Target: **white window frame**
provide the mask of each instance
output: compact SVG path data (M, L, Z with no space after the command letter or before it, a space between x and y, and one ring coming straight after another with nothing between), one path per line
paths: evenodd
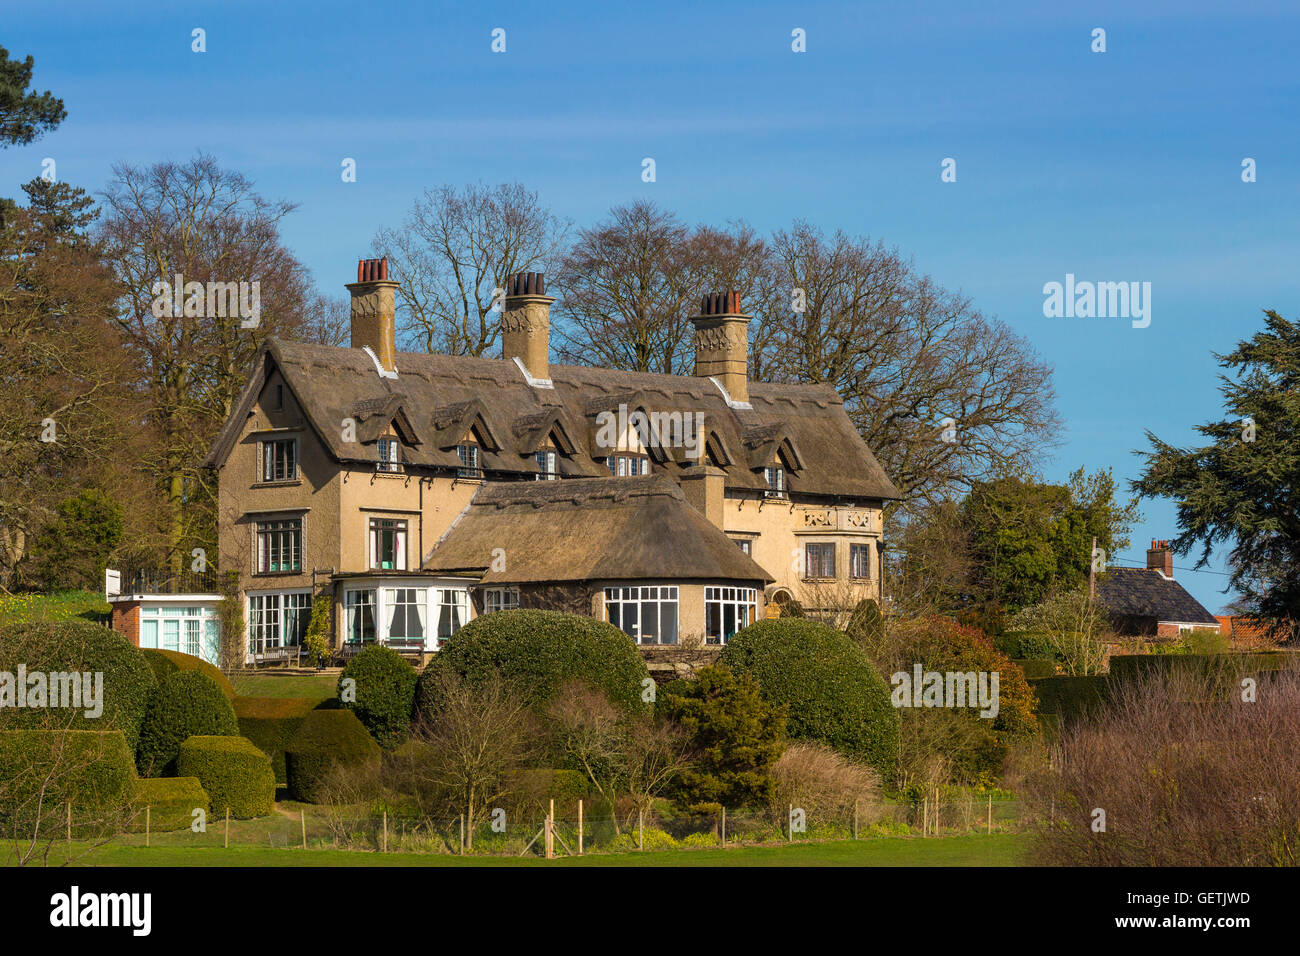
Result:
M457 478L474 479L483 479L483 470L481 466L481 448L476 442L464 442L456 446L457 454L461 464L457 471Z
M537 480L557 480L559 476L557 469L557 453L550 449L543 449L535 452L535 459L539 467L539 472L536 476Z
M608 587L604 589L604 618L631 636L637 644L652 645L675 645L679 642L681 629L680 604L680 587L675 585L639 585L624 587ZM643 612L647 605L654 605L656 617L654 631L654 640L645 640L645 616ZM663 640L666 621L664 609L670 606L674 609L671 615L671 639ZM630 624L635 630L627 630L628 616L634 616L636 620ZM635 608L635 614L629 615L628 608Z
M486 588L483 593L484 597L484 613L493 613L501 611L518 609L520 605L520 593L518 588L497 587L499 588Z
M247 593L245 606L247 629L246 654L250 656L284 648L300 646L309 624L313 601L311 589L288 589L277 591L257 591ZM295 620L301 615L301 632L296 634L290 633L290 621L292 616ZM269 622L261 619L269 613L274 614L274 620ZM255 612L255 603L260 605Z
M380 587L366 587L346 588L344 592L344 625L343 640L345 645L363 647L367 645L381 642L381 622L379 604ZM364 637L359 640L352 640L354 619L365 608L370 608L373 635L368 641ZM358 599L358 595L369 595L369 601Z
M767 486L764 496L772 498L785 498L787 493L785 479L785 469L781 464L768 466L764 469Z
M435 649L441 646L442 642L450 638L470 621L470 604L468 587L451 587L442 586L432 589L436 592L431 612L436 609L437 614L433 618L430 629L435 639ZM444 609L447 609L451 627L449 633L444 634Z
M725 644L730 636L754 622L757 614L757 590L753 588L726 586L705 586L705 636L707 644ZM718 626L716 635L711 632L711 613L716 607ZM728 610L730 610L734 627L729 635L725 631Z
M385 436L377 439L376 446L377 461L376 468L377 472L392 473L400 473L402 469L399 455L400 443L397 437Z

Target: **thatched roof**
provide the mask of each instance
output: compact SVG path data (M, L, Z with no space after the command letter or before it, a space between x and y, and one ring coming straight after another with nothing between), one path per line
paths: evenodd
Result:
M484 585L609 580L688 580L721 579L762 585L774 579L686 500L675 483L662 475L641 477L603 478L484 484L432 552L422 569L447 573L488 569L481 580ZM496 549L504 549L505 571L491 570Z
M850 421L836 392L826 385L750 384L750 409L731 407L710 379L557 365L549 367L553 389L531 387L513 361L459 356L398 353L396 379L380 378L370 355L359 349L269 341L258 359L255 374L211 450L206 463L218 468L238 440L247 414L273 366L278 368L328 450L339 461L373 462L377 415L390 415L419 441L402 449L407 465L453 469L460 465L454 445L469 427L477 430L483 443L481 466L490 478L510 480L538 473L533 453L552 431L557 435L559 474L570 477L609 475L597 444L597 414L619 408L703 413L710 441L719 450L727 488L760 490L767 487L761 466L778 449L788 463L786 486L790 492L861 499L894 499L900 496ZM674 478L693 464L677 449L651 450L659 471ZM359 421L356 443L343 442L341 422L349 416Z

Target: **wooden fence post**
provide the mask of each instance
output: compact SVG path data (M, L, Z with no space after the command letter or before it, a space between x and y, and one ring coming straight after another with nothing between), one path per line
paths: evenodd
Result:
M853 839L858 840L859 822L859 805L857 800L855 799L854 807L853 826Z
M67 837L68 857L70 861L72 853L72 805L70 799L66 804L67 810Z
M987 829L987 833L991 835L992 819L992 803L991 792L988 797Z
M305 826L305 811L300 807L300 818L302 842L302 848L307 850L307 842Z
M546 835L546 859L554 859L554 799L551 798L549 804L549 810L545 825Z
M726 843L726 810L725 805L721 807L721 844L725 849Z
M387 818L386 808L382 813L382 837L381 852L387 852L388 841Z
M924 837L928 834L929 816L929 810L928 793L923 796L923 829L922 836Z
M643 809L638 809L638 850L643 851Z
M147 848L150 844L151 814L151 807L147 805L146 808L146 828L145 832L146 840L145 845Z
M466 846L466 814L461 814L459 818L460 838L460 853L462 856L465 852Z
M789 803L788 808L787 825L788 835L788 842L793 842L793 805Z
M225 825L225 830L224 845L227 849L229 845L230 817L230 808L227 804L226 810Z
M581 798L578 799L578 837L577 835L578 854L582 855L584 851L583 846L584 831L583 830L583 802Z

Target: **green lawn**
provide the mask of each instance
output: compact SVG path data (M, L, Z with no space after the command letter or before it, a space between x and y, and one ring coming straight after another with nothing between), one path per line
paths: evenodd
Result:
M77 860L79 866L389 866L649 866L1017 866L1023 861L1026 837L1017 833L926 838L878 838L865 840L748 847L711 850L684 850L563 857L550 863L537 857L457 856L437 854L408 854L260 847L105 846ZM62 847L56 844L51 863L62 860Z
M66 591L53 594L0 594L0 623L50 622L81 618L105 622L109 619L110 607L100 593L85 591Z
M241 696L281 698L297 698L321 700L336 696L338 679L336 675L317 674L295 675L285 675L250 673L237 673L229 675L237 694Z

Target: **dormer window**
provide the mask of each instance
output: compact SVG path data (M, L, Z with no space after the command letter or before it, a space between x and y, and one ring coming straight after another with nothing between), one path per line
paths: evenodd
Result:
M650 475L650 464L648 456L632 454L616 454L607 457L607 464L612 475L618 477Z
M786 498L785 470L780 464L764 468L767 485L765 496L771 498Z
M535 458L539 472L536 480L555 480L559 478L557 470L557 456L555 450L541 450L536 453Z
M456 446L458 456L462 466L457 471L457 477L464 478L482 478L483 474L480 462L480 449L477 444L465 443Z
M394 438L380 438L377 442L377 471L393 473L402 471L399 459L399 441Z

